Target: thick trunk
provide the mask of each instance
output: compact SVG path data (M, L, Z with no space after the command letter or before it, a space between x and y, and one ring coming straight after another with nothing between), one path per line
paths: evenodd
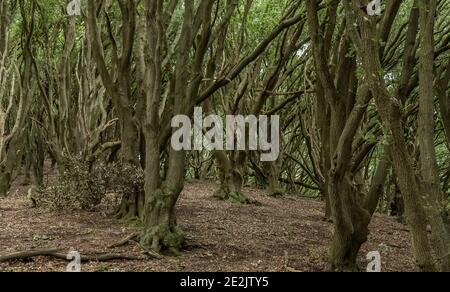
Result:
M321 190L322 196L325 202L325 215L324 220L329 222L332 221L331 207L328 192L328 171L330 168L330 161L329 157L330 149L330 128L329 126L331 117L329 108L326 103L323 96L323 90L319 83L316 87L317 95L317 102L316 117L320 132L321 149L320 154L320 167L321 171L324 175L323 181L321 183Z
M176 204L184 186L185 160L185 151L180 151L170 150L168 172L166 179L163 184L160 184L159 169L160 162L158 143L148 143L147 147L146 172L146 177L145 192L146 194L144 220L144 230L141 235L140 239L141 245L145 248L151 249L157 252L168 250L172 251L176 253L182 246L185 240L184 234L177 225L175 210ZM146 132L151 135L150 131Z
M355 188L347 175L342 177L338 175L331 176L329 189L331 205L332 205L334 226L334 235L329 258L332 271L359 271L357 260L357 256L361 245L367 241L368 232L368 227L371 217L369 213L362 206L362 198L357 189Z
M158 190L149 196L149 200L146 205L145 230L141 236L140 241L143 246L151 249L157 252L164 250L171 250L176 251L180 249L185 239L182 231L178 227L176 223L175 209L176 199L179 195L179 190Z
M411 158L409 154L404 135L403 127L401 123L401 116L400 109L390 102L391 99L386 89L379 86L384 82L380 80L374 81L372 85L377 106L386 128L388 129L391 135L391 158L398 180L400 190L404 200L406 217L407 221L411 228L414 250L417 263L420 270L425 271L434 271L435 267L433 261L427 233L427 221L420 189ZM377 76L377 74L370 71L371 76Z
M37 186L42 186L44 182L44 169L45 155L45 151L43 148L43 143L38 145L37 144L37 149L35 149L35 156L34 154L35 159L33 159L32 163L33 179L33 183Z
M250 199L242 192L243 179L242 174L238 167L233 167L232 163L224 151L215 151L214 153L218 166L220 174L220 188L214 193L214 197L221 200L225 200L237 203L246 204L250 203Z
M268 190L269 196L274 197L282 197L285 193L284 189L282 187L278 178L279 177L270 176L268 179L269 183L268 186Z
M33 176L33 184L36 186L42 186L44 182L44 173L45 151L45 143L42 131L34 122L31 127L30 134L30 154L27 158L31 164Z
M144 194L138 191L123 195L121 202L115 215L116 218L125 221L130 221L142 218L144 210Z
M141 165L138 157L139 153L139 144L140 146L139 137L139 128L131 108L131 104L127 106L121 107L120 113L121 119L121 139L120 160L124 163L128 163L137 166Z
M18 108L15 120L13 124L14 126L9 133L5 132L5 122L8 118L2 110L0 116L0 129L1 133L0 137L2 148L0 151L0 160L2 161L0 167L0 197L5 197L8 193L13 172L20 160L23 144L23 136L26 131L19 130L25 128L27 116L30 108L31 93L30 84L32 76L31 63L31 57L28 50L26 50L27 52L24 56L24 66L22 79L22 91L20 94ZM9 98L14 98L14 95Z
M138 156L139 152L139 127L135 115L133 107L134 101L130 98L133 96L130 78L131 74L132 60L132 55L134 46L136 26L136 5L135 1L125 1L121 7L122 19L122 51L120 56L115 61L115 66L116 72L110 72L105 59L105 54L101 37L101 32L97 20L97 3L93 1L89 1L88 10L88 27L89 37L92 43L93 54L100 76L108 94L112 97L114 106L118 112L120 128L121 148L119 157L122 163L130 164L136 167L140 165ZM143 194L138 192L124 196L118 215L121 219L139 217L142 207L144 198Z
M330 198L328 194L328 192L327 191L324 195L325 205L325 212L324 221L331 222L332 222L332 214Z
M242 192L242 176L239 172L235 170L231 170L221 174L220 188L214 193L214 197L219 199L233 202L238 203L246 204L250 203L250 199Z
M24 177L22 182L21 185L26 186L30 184L31 182L31 160L32 158L29 154L27 157L27 155L22 158L24 161L23 160L23 165L21 165L21 167L23 166L23 173ZM21 171L22 170L19 170L19 174L22 174Z
M120 101L116 101L116 105L120 110L119 114L120 118L121 134L121 145L119 158L122 163L128 164L134 167L140 167L139 154L139 145L140 147L139 137L140 131L130 104L125 104L129 102L128 97L119 94ZM116 217L123 220L127 220L141 218L143 211L145 196L146 195L142 192L137 191L129 194L124 194L118 211ZM121 82L123 92L129 92L125 87L129 84L124 76L125 80Z

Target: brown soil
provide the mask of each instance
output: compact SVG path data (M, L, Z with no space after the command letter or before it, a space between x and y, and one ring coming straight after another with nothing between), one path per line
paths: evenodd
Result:
M187 185L179 202L177 211L179 224L188 236L187 247L180 256L168 256L161 259L151 259L139 261L116 261L104 263L92 262L83 264L82 271L293 271L326 271L326 257L333 230L332 224L322 221L324 205L319 200L290 196L279 199L268 197L263 191L251 188L245 189L246 193L260 204L244 206L215 200L211 196L217 186L209 182L194 181ZM4 199L0 199L0 255L28 249L53 247L78 251L82 254L107 253L142 256L142 249L134 243L108 250L108 246L123 239L133 232L133 228L127 227L114 220L104 212L52 212L42 208L31 209L25 194L26 189L19 188ZM362 247L360 262L362 268L368 264L365 255L370 251L380 251L382 258L382 271L414 271L414 265L408 229L392 218L382 215L375 215L370 228L371 233L368 242ZM65 271L66 262L50 258L39 257L33 259L4 263L0 263L0 271Z

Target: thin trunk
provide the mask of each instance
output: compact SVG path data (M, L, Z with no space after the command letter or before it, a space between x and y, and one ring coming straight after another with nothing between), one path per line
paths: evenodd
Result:
M365 205L366 211L367 209L371 217L376 211L381 198L383 197L385 185L389 171L390 167L389 156L389 150L386 146L379 162L373 178L369 192L366 198Z

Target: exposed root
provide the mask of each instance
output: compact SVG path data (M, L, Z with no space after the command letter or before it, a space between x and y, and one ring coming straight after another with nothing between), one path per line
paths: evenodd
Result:
M169 251L175 254L178 254L178 252L182 247L185 241L185 236L183 232L177 227L172 227L166 224L161 224L163 225L156 226L146 230L141 234L140 239L140 243L143 248L159 253L162 251Z
M139 194L129 194L124 196L115 214L115 218L122 221L127 222L132 222L139 221L140 216L143 208L139 202Z
M112 244L107 248L111 249L119 247L121 247L127 244L131 241L134 241L138 239L139 233L133 233L122 240L113 244Z
M278 188L274 189L270 189L269 192L269 196L275 198L279 198L283 197L285 193L283 189L281 188Z
M214 193L214 197L218 199L223 201L227 201L240 204L252 204L256 202L254 201L249 198L244 194L241 192L237 192L227 191L223 189L219 189L218 191Z

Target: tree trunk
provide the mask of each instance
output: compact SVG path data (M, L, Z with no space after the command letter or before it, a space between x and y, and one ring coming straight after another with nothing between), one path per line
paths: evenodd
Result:
M10 187L11 173L5 170L0 170L0 198L2 197L6 197L8 194Z
M169 159L168 175L162 186L159 182L159 170L160 158L158 154L158 149L159 145L156 143L147 143L146 180L145 191L146 189L146 195L144 219L144 230L140 238L141 245L157 252L164 250L170 250L176 252L181 248L184 242L185 238L183 233L177 225L175 211L175 206L184 185L185 155L185 151L180 151L170 150Z
M177 225L175 213L175 207L176 201L181 191L176 189L168 188L164 190L157 190L150 195L145 208L145 229L141 236L140 241L143 246L151 249L157 252L164 250L178 251L181 247L185 240L184 235L180 228Z
M444 224L442 215L444 208L442 202L444 202L444 196L440 184L439 172L434 143L435 130L434 117L434 67L434 29L437 0L419 0L420 16L420 38L421 42L419 74L419 88L420 98L418 122L419 126L418 137L419 135L422 188L427 202L426 209L431 227L431 242L437 258L437 265L441 271L450 271L450 241Z
M392 176L392 186L391 193L389 197L389 206L390 216L396 216L398 222L404 222L404 216L405 210L404 201L396 180L398 180L397 179L394 173Z
M144 212L144 193L140 194L137 190L136 192L124 194L121 200L121 202L116 212L115 217L120 220L126 221L130 221L135 220L141 218Z
M364 20L359 21L361 25L361 38L358 37L358 32L353 31L352 35L357 48L358 55L362 58L367 80L374 97L377 108L384 126L386 136L390 144L391 154L391 159L398 178L400 189L405 202L406 214L407 220L411 228L414 251L418 267L422 271L435 271L435 266L433 260L427 233L427 218L423 207L424 203L421 197L421 190L415 172L411 155L409 153L406 141L404 135L404 129L402 123L402 116L400 108L400 102L394 102L395 99L390 94L387 88L382 72L382 68L379 56L379 36L374 19L368 21ZM350 19L361 12L355 10L353 11L347 11L348 21L350 23L358 22L357 19Z
M10 106L15 106L17 110L15 118L10 117L11 112L8 110L4 111L2 106L0 106L0 197L5 197L8 193L11 182L12 174L17 165L20 160L21 154L23 147L23 137L25 130L32 97L32 55L31 40L33 36L34 20L34 15L28 26L22 28L24 37L26 40L26 45L23 49L22 60L21 76L12 75L11 85L12 89L8 97ZM20 79L21 86L20 90L15 90L14 80ZM9 66L14 66L13 63L19 61L14 59L4 58L9 61ZM8 25L5 28L6 39L8 39ZM7 125L10 118L11 119L10 130L8 131ZM6 64L2 62L1 70L5 69ZM21 8L22 17L29 17L24 14ZM31 13L33 16L35 7L34 5ZM7 48L5 47L5 51L0 53L3 55ZM18 100L17 105L13 102ZM6 25L4 22L2 26Z
M274 197L280 197L284 195L285 194L285 190L283 188L280 183L280 178L282 170L281 168L282 160L282 154L280 154L280 155L276 161L275 161L264 163L267 170L268 188L267 190L269 194L269 196Z
M369 213L362 207L363 199L354 186L347 175L343 176L336 174L331 176L329 189L333 213L334 233L330 254L330 263L332 271L345 272L360 271L357 262L357 256L361 245L367 241L368 232L368 227L371 217Z
M221 200L225 200L237 203L246 204L250 203L250 199L242 192L243 178L241 171L243 162L242 156L246 154L240 153L238 159L241 162L237 163L233 163L224 151L214 151L214 155L216 159L218 166L220 174L220 188L214 193L214 197Z
M34 157L31 162L32 166L33 174L33 184L37 186L42 186L44 182L44 172L45 154L44 141L41 130L38 126L32 125L31 133L32 139L31 143L32 153L32 157Z
M132 94L132 88L130 79L132 63L132 56L134 47L136 27L136 1L130 0L121 2L122 28L122 50L119 58L113 59L116 64L114 64L115 72L110 72L105 59L105 54L101 37L101 33L97 20L98 3L94 1L89 1L88 10L88 30L90 39L92 43L95 61L104 86L109 94L112 98L114 106L118 112L120 128L121 148L119 157L122 163L130 164L134 167L141 167L138 156L139 152L139 128L133 107ZM139 192L131 194L126 194L117 213L117 217L124 219L139 217L143 207L144 194Z
M384 153L383 153L373 178L369 192L366 199L365 206L366 210L370 213L371 217L376 211L381 198L383 197L384 189L390 167L389 156L388 151L389 151L387 147L385 147Z

